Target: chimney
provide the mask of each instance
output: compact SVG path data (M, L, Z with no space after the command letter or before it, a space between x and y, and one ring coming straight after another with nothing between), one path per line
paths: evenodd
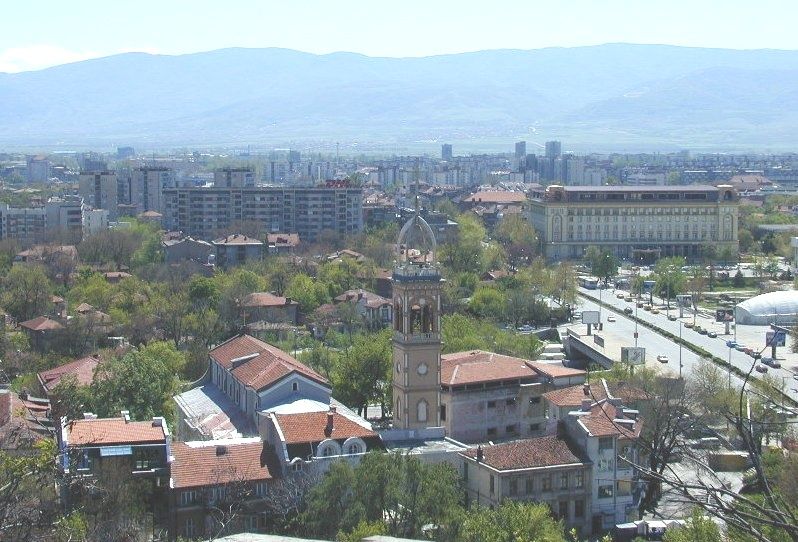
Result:
M83 414L84 418L84 420L93 420L97 419L97 415L93 413L88 412Z
M227 447L225 446L217 445L215 448L216 456L221 456L226 455L227 451Z
M592 401L589 399L583 399L582 402L581 409L583 412L587 412L591 410Z
M121 416L124 420L126 424L130 422L130 415L128 410L122 410L120 414L121 414Z
M336 412L336 408L334 405L330 405L329 410L327 414L327 423L325 429L325 433L327 436L331 435L334 429L334 416Z
M477 449L476 456L476 460L478 463L484 460L484 456L483 450L480 444Z
M583 386L583 392L585 397L590 397L590 384L588 383L584 383Z

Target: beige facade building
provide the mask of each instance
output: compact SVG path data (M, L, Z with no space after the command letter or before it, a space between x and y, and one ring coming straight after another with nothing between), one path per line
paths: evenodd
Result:
M117 216L118 194L118 183L116 171L93 171L91 172L81 172L79 176L79 195L82 197L85 204L95 209L103 209L108 211L110 220L116 220Z
M639 261L654 261L660 257L681 256L691 259L699 257L704 246L712 245L719 254L726 251L736 255L738 251L738 193L730 186L618 186L584 187L553 185L527 203L529 221L538 232L546 259L552 260L581 258L590 245L608 249L621 259Z

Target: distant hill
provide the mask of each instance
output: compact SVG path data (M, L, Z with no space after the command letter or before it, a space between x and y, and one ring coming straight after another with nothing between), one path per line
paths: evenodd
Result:
M129 144L149 146L307 143L329 141L387 142L399 145L445 140L454 142L507 141L522 137L538 143L557 136L571 145L600 149L677 148L791 148L798 139L798 51L758 50L746 51L650 45L609 44L591 47L488 51L417 58L377 58L349 53L317 55L282 49L227 49L177 56L130 53L16 74L0 74L0 146L32 145L101 146Z

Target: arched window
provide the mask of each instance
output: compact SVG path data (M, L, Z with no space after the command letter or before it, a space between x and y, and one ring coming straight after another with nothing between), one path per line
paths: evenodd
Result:
M364 441L357 437L351 437L344 442L343 447L344 452L349 455L354 455L358 454L365 453L366 449L366 445Z
M427 401L422 399L417 404L417 422L426 422L428 418L428 405Z
M396 405L395 417L400 420L402 419L401 400L401 398L397 398Z

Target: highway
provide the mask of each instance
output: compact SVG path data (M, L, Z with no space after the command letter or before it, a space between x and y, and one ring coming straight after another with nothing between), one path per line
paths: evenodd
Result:
M638 307L633 303L618 299L612 290L604 290L601 295L601 301L613 307L614 311L601 307L601 320L607 330L612 326L614 334L629 336L628 345L634 346L635 322L624 314L623 309L629 307L636 311L637 317L677 336L681 333L683 339L706 350L715 356L725 360L731 359L732 365L745 372L749 371L754 361L752 357L744 353L727 347L726 340L733 339L733 335L723 335L724 325L699 316L697 321L703 328L718 332L718 338L709 338L681 325L685 322L693 322L693 315L685 309L685 317L674 321L669 321L664 310L659 314L653 314ZM678 374L679 364L679 346L662 335L638 324L638 345L646 347L647 366L656 362L656 356L662 354L669 356L668 370ZM783 359L789 348L778 348L778 356L783 368L778 369L768 368L769 374L782 378L785 389L791 398L798 400L798 380L794 379L794 353L787 354L788 361ZM746 343L758 351L762 350L765 344L764 335L767 328L762 326L745 326L744 335L750 341ZM599 310L599 305L588 298L598 299L599 291L580 288L581 300L581 310ZM683 375L688 376L699 356L686 348L682 348ZM732 381L738 386L742 384L742 380L732 373ZM616 316L616 322L607 322L606 317L611 312ZM761 340L756 344L749 339L761 333ZM671 313L678 317L679 313L672 303ZM770 356L769 347L762 355ZM760 373L754 372L754 376L758 377Z

